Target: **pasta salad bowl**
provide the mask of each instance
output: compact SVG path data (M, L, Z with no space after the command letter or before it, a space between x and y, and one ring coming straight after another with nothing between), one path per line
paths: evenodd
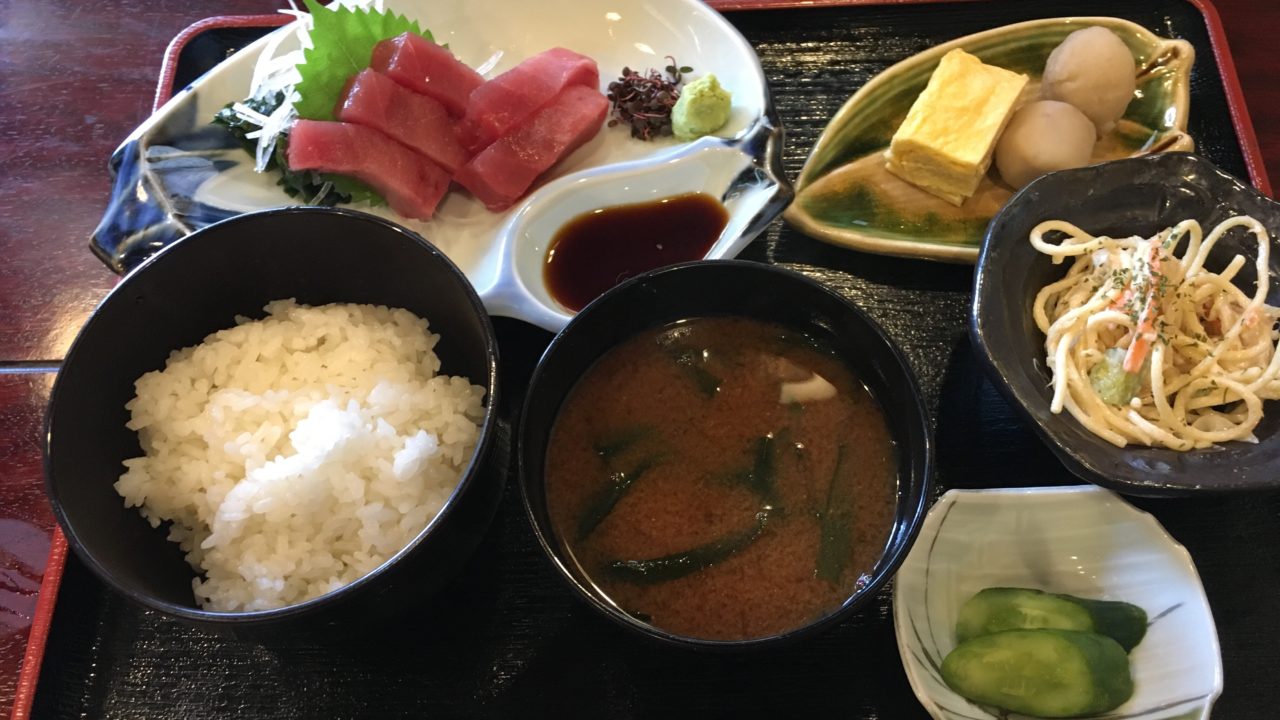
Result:
M1264 263L1272 279L1280 275L1280 257L1274 242L1280 230L1280 204L1200 157L1183 153L1166 153L1048 174L1027 186L994 218L987 231L978 263L969 331L977 353L995 385L1020 412L1066 467L1082 479L1131 495L1160 496L1248 491L1280 487L1280 408L1274 400L1262 401L1262 417L1250 440L1237 440L1188 451L1129 444L1122 448L1090 431L1067 411L1052 413L1052 374L1046 354L1045 339L1033 316L1033 303L1043 287L1062 278L1071 263L1056 264L1028 241L1033 229L1047 220L1064 220L1095 236L1148 238L1187 219L1196 219L1208 234L1215 225L1238 215L1252 216L1268 233ZM1247 295L1254 294L1260 243L1253 233L1227 232L1209 251L1204 267L1221 272L1238 254L1244 261L1232 282ZM1268 305L1280 305L1280 283L1269 281L1265 298Z

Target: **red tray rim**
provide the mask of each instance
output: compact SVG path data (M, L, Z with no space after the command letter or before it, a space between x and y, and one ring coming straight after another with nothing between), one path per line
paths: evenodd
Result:
M1204 16L1212 49L1227 96L1227 105L1252 185L1270 197L1272 192L1259 144L1220 17L1211 0L1186 0ZM50 552L38 595L37 605L20 670L10 720L29 719L67 555L67 542L59 527L54 527ZM197 21L179 32L168 45L163 58L152 110L157 111L174 93L173 83L181 51L195 36L216 29L259 27L279 27L293 20L290 15L272 14L214 16ZM978 2L982 0L706 0L710 6L721 12L756 10L780 10L863 5L902 5L938 2Z

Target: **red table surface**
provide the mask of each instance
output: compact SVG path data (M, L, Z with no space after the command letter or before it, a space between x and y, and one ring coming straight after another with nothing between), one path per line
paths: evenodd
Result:
M11 711L49 549L53 522L43 491L39 443L45 405L55 368L87 315L117 280L87 249L88 238L105 208L110 184L105 162L120 140L150 113L166 45L187 26L210 15L274 13L282 0L224 0L196 3L185 0L0 0L0 180L0 717ZM1280 179L1280 87L1273 80L1273 39L1280 31L1280 3L1251 0L1218 0L1215 4L1225 30L1269 176ZM735 6L755 5L759 0L729 0Z

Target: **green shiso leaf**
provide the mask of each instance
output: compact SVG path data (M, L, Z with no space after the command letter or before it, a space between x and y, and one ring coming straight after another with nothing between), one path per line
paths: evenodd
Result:
M310 35L312 47L304 51L304 62L297 67L302 80L295 86L300 98L294 105L299 117L314 120L333 120L335 106L351 76L368 67L375 44L411 31L433 41L431 33L420 28L417 22L391 12L376 12L371 9L355 10L347 8L327 9L314 0L303 0L313 19Z
M310 33L313 47L304 51L304 62L297 67L302 79L293 89L300 95L293 108L299 117L315 120L333 120L336 104L350 76L368 67L374 46L381 41L410 31L432 40L431 34L400 15L363 9L326 9L313 0L303 0L313 17L313 27ZM353 202L382 206L386 202L375 190L363 182L351 177L311 171L294 171L287 164L286 152L288 132L280 135L265 169L281 173L277 182L287 194L309 203L324 205ZM252 156L259 141L246 138L247 134L261 128L251 119L233 110L233 102L218 112L213 121L226 128ZM251 96L241 102L260 115L269 115L286 101L286 93L281 91L269 96Z
M334 190L349 198L348 202L363 202L373 206L380 206L385 204L385 199L375 190L360 180L347 176L332 174L324 174L323 178L331 182Z

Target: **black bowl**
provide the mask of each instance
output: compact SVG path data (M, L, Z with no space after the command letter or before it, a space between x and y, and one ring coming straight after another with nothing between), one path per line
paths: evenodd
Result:
M705 649L737 649L776 644L804 637L836 623L868 602L894 574L915 539L927 508L933 465L933 443L927 415L917 383L903 355L874 321L841 295L802 275L779 267L744 261L699 261L659 269L633 278L605 293L580 312L548 346L531 380L518 433L518 465L525 506L543 549L566 580L590 605L621 626L670 644ZM672 634L630 616L603 595L570 557L562 539L554 532L546 503L544 470L549 436L563 401L579 379L603 353L640 332L689 318L726 315L741 316L773 322L803 332L835 350L867 384L885 412L900 455L895 524L869 582L849 597L837 611L808 625L770 637L738 641L705 640Z
M1274 238L1280 230L1280 205L1201 157L1183 153L1164 153L1053 173L1037 179L1012 198L990 224L978 262L970 333L992 379L1010 402L1018 408L1068 469L1087 481L1133 495L1162 496L1201 492L1227 492L1280 487L1280 407L1268 401L1264 418L1256 430L1260 443L1233 442L1202 451L1185 452L1133 446L1119 448L1088 431L1067 413L1055 415L1048 410L1052 393L1044 352L1044 338L1030 315L1034 297L1043 286L1064 276L1066 264L1056 266L1027 242L1032 227L1047 219L1064 219L1093 234L1150 236L1185 219L1197 219L1206 230L1233 215L1249 214L1261 221ZM1220 269L1238 253L1249 259L1236 283L1251 286L1258 245L1252 237L1230 233L1213 248L1207 266ZM1280 255L1273 241L1270 260L1271 276L1280 278ZM1280 283L1273 283L1267 302L1280 305Z
M502 491L504 461L491 460L497 417L497 346L491 322L473 288L458 268L424 239L385 220L357 212L316 208L288 208L239 216L195 232L156 254L127 276L100 304L72 344L52 391L46 422L45 465L47 492L71 547L89 568L116 590L148 608L211 628L256 634L287 633L316 626L345 626L391 616L443 583L459 569L488 526ZM485 415L471 464L438 517L403 550L361 579L321 597L279 609L251 612L210 612L195 605L191 583L195 574L175 544L165 539L167 525L153 530L135 508L127 508L112 486L123 471L122 460L142 454L136 434L124 426L130 417L124 406L134 395L134 381L145 372L162 368L170 351L199 343L208 334L233 325L235 316L262 317L265 303L290 297L306 304L341 302L377 304L403 308L429 320L431 331L442 335L436 349L444 373L465 376L486 389Z

